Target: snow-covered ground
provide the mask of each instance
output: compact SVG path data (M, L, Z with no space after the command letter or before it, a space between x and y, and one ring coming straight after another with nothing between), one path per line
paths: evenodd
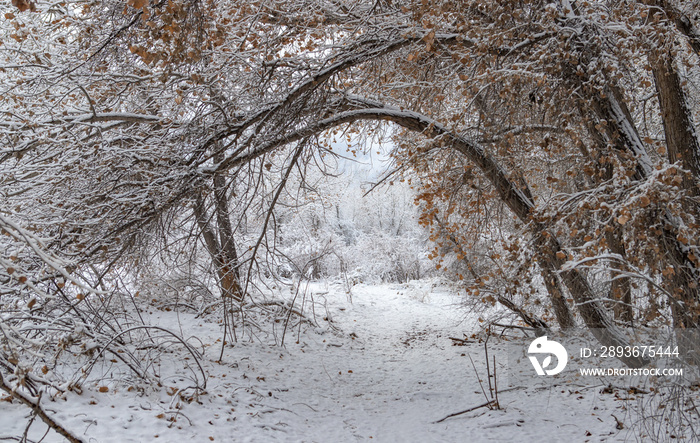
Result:
M205 351L201 362L208 377L206 392L187 403L175 391L197 373L182 366L193 363L173 345L173 354L162 354L162 387L136 390L106 368L102 372L108 377L85 386L81 394L73 392L53 402L43 399L44 406L60 423L85 441L104 442L217 442L332 442L375 441L380 442L611 441L648 440L639 436L639 423L633 411L643 402L642 397L622 389L604 389L607 381L591 379L579 383L508 385L507 341L493 336L488 343L490 356L495 356L497 373L504 374L498 381L500 409L481 408L435 423L445 416L484 404L489 398L483 342L473 337L465 346L455 346L450 337L461 338L479 332L479 321L459 307L459 298L447 288L432 288L429 282L414 282L410 284L358 285L352 288L352 303L340 286L316 283L306 288L307 308L313 302L319 327L286 331L285 347L275 346L269 336L245 337L233 345L226 345L223 361L219 361L221 326L181 312L150 309L143 313L151 323L175 330ZM0 401L0 440L23 435L30 411L18 402ZM39 441L47 428L37 418L29 431L30 440ZM63 441L53 431L42 441ZM648 439L671 438L663 433ZM277 342L283 329L277 328Z

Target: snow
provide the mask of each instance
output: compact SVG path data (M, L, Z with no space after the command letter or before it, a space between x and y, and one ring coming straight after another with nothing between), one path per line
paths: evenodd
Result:
M594 379L545 385L539 383L508 385L507 351L514 342L525 346L535 337L525 338L491 336L488 341L489 359L496 357L500 410L480 408L435 424L443 417L487 402L471 361L488 393L483 344L480 340L478 316L464 311L454 288L440 286L431 281L416 281L405 284L355 285L349 295L341 284L312 283L306 289L307 307L313 302L318 326L286 331L285 348L275 344L275 336L258 333L252 341L248 335L225 347L224 359L218 363L221 343L221 325L187 313L159 310L150 305L142 314L148 323L181 333L193 348L204 349L203 368L208 376L206 392L187 403L191 390L179 397L176 389L194 385L198 372L182 346L172 345L156 364L163 384L142 389L106 361L80 394L72 391L60 400L42 400L43 406L55 419L85 441L148 442L152 441L323 442L370 441L391 442L579 441L622 441L635 439L630 412L638 402L630 396L602 392L607 381ZM16 402L0 401L0 439L22 436L30 410ZM37 419L30 429L28 438L37 441L47 428ZM468 337L466 346L455 346L449 337ZM63 441L52 431L43 442ZM620 431L614 416L628 425ZM281 327L275 331L279 342Z

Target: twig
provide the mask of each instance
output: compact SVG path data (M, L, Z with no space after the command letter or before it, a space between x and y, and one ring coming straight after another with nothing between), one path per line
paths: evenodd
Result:
M487 344L490 337L490 326L487 331L486 339L484 342L485 359L486 361L487 376L489 387L489 392L491 396L491 400L492 399L494 398L493 389L491 381L491 373L489 363L489 358Z
M451 414L448 415L437 421L433 422L434 424L442 422L449 418L461 415L475 410L484 407L489 407L493 404L498 402L496 400L492 400L485 403L465 410Z
M299 403L295 403L292 405L303 405L311 409L312 411L317 412L319 411L307 404L302 402L297 402Z
M496 405L496 409L500 409L500 405L498 397L497 379L496 366L496 360L494 355L493 357L493 368L494 388Z
M528 313L519 307L514 303L512 301L501 295L499 295L497 299L502 305L519 315L524 322L532 327L539 332L543 332L549 330L548 326L545 322L534 315Z
M186 350L190 353L199 369L202 376L202 385L192 387L202 391L206 389L207 376L202 366L198 352L181 337L175 333L165 328L159 326L137 325L122 331L113 337L111 339L107 344L101 347L99 352L86 367L84 377L86 377L92 369L98 360L104 353L105 351L109 351L114 355L123 361L128 364L125 358L122 358L119 353L110 349L111 344L119 339L123 335L136 330L146 329L147 330L151 329L160 331L170 335L176 340L181 343ZM135 373L146 379L146 374L142 375L135 371ZM196 378L195 382L200 382ZM128 366L134 370L132 366Z
M613 414L610 415L615 419L616 423L616 429L620 430L624 429L624 423L620 420Z
M479 377L479 376L478 372L470 355L468 353L467 355L469 358L471 363L480 386L483 394L488 403L490 403L488 396L486 393L482 383Z
M29 421L26 426L22 437L20 441L25 442L29 441L28 440L28 434L29 430L37 416L36 411L32 409L32 413ZM40 398L40 396L37 400L37 404Z

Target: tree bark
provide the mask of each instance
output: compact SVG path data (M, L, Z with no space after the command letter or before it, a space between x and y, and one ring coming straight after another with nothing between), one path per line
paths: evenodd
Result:
M230 218L227 194L226 179L223 174L217 174L213 177L215 208L219 238L219 253L222 257L223 265L221 271L223 283L227 292L231 295L234 300L239 302L243 300L243 291L240 283L239 260L234 239L234 233ZM217 154L214 158L215 163L223 160L223 154Z
M650 57L662 116L669 162L673 163L679 161L685 170L690 171L690 175L684 175L682 185L689 194L696 197L700 195L700 145L695 131L695 127L678 72L670 54L654 52ZM700 282L700 273L696 262L690 259L688 250L678 243L678 233L673 224L665 224L662 243L665 247L671 271L667 276L665 283L671 295L670 303L680 351L682 355L695 364L700 366L700 355L698 348L697 331L700 324L700 293L698 289ZM699 48L693 48L700 54Z

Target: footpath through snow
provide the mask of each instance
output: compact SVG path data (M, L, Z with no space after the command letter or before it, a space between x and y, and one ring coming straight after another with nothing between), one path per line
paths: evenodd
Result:
M451 338L478 331L477 322L458 307L459 298L446 289L432 289L429 282L415 282L407 285L355 286L352 290L352 304L340 287L312 283L306 290L307 303L313 300L319 327L314 330L287 330L285 349L269 344L264 337L242 340L226 349L223 360L219 362L221 327L188 314L155 310L143 313L150 322L180 332L184 337L195 336L206 351L202 362L208 377L207 393L190 403L181 400L173 387L186 378L182 365L185 354L164 354L160 363L164 387L138 392L105 367L103 378L86 387L81 395L72 392L63 399L44 403L47 410L85 441L104 442L199 441L250 442L351 442L358 441L401 442L584 441L622 441L636 438L630 430L629 404L638 400L629 395L623 397L600 391L604 383L593 382L586 386L560 386L548 387L499 385L501 410L482 408L435 424L435 420L486 402L476 372L487 387L483 342L454 347ZM0 401L0 439L23 434L29 412L23 405ZM504 374L507 365L506 344L494 338L489 343L490 354L496 356L498 373ZM47 428L37 421L28 432L31 440L39 440ZM44 441L62 441L56 434L50 433ZM99 386L108 386L109 392L99 392ZM614 416L624 424L621 430Z

